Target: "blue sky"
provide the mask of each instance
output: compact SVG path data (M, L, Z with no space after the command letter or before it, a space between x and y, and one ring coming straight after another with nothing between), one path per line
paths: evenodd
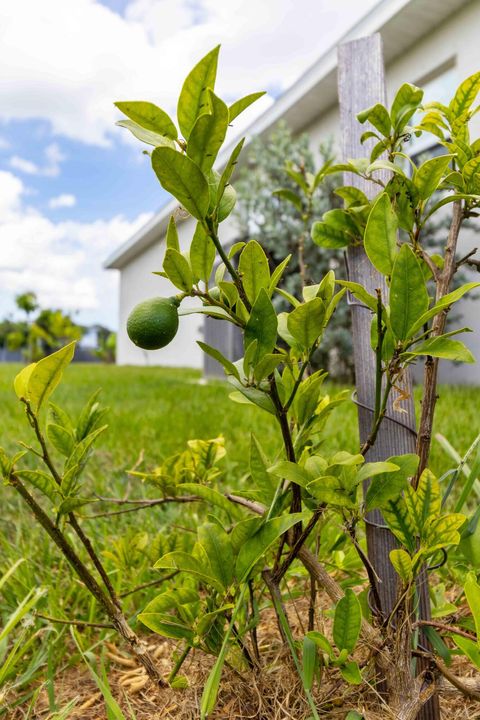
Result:
M103 260L143 225L167 200L138 144L114 124L119 115L112 103L119 99L149 99L174 114L176 97L185 74L200 57L220 41L222 50L217 90L227 101L258 89L268 89L269 97L261 101L246 120L267 108L357 17L374 5L376 0L316 0L228 0L18 0L0 5L0 284L0 318L14 311L14 294L28 290L36 291L43 306L64 308L85 323L99 322L116 328L118 285L117 273L102 270Z

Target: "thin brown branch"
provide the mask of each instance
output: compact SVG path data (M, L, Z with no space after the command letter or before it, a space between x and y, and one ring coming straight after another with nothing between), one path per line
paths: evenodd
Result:
M55 525L42 508L28 491L14 472L10 476L10 483L22 497L33 513L36 519L62 553L74 571L83 582L91 594L104 609L116 630L127 643L139 662L144 668L151 681L158 687L166 687L167 683L162 678L156 666L145 645L129 626L120 608L104 591L77 554L72 546L59 528Z
M315 527L324 510L324 506L319 506L313 513L308 523L299 536L297 537L282 564L272 575L273 581L278 585L290 566L298 555L299 552L302 547Z
M468 678L460 678L457 676L438 659L434 656L433 661L438 669L445 679L465 696L476 700L480 700L480 683L477 679L472 681Z
M100 576L114 604L119 607L116 594L107 572L92 545L90 541L81 528L74 513L70 512L67 516L72 527L85 548L93 564ZM57 470L51 457L44 437L39 425L37 416L33 411L28 401L25 401L27 416L33 429L42 450L42 458L44 463L50 472L57 485L61 487L62 482L62 478L60 474Z
M180 496L178 497L172 497L142 501L133 501L112 499L111 502L120 504L135 503L133 507L126 508L121 510L113 511L108 511L100 513L85 515L81 515L85 519L94 519L104 517L110 517L133 512L169 503L179 503L196 502L201 501L201 498L197 496Z
M37 612L36 611L35 616L53 623L57 624L72 625L80 627L87 627L103 629L115 629L113 624L106 623L102 623L90 622L79 620L70 620L57 618Z
M433 421L437 397L438 358L428 357L425 362L423 383L424 389L416 450L420 460L418 470L413 484L416 488L421 474L427 465L431 446ZM440 274L436 281L436 302L442 299L450 290L451 283L456 270L455 256L459 234L464 216L461 201L454 201L453 206L453 213L445 251L444 264ZM431 339L440 336L444 331L448 312L447 308L435 316L432 322Z
M458 270L458 268L465 264L468 264L480 269L480 260L472 260L473 255L477 254L478 248L473 248L470 252L465 255L456 262L455 269Z
M162 583L171 579L177 575L179 571L175 571L161 578L139 585L132 589L124 592L119 595L120 599L129 596L142 590L162 584Z
M432 620L417 620L413 625L413 627L420 626L429 626L449 633L453 633L472 640L476 642L477 640L476 635L472 634L460 628L444 623Z

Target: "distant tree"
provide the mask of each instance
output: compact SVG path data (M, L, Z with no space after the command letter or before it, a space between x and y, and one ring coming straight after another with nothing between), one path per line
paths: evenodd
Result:
M28 319L31 313L35 311L39 307L37 299L36 293L32 291L27 291L16 296L15 301L18 308L26 313Z
M42 309L30 327L30 336L31 356L32 360L36 360L55 351L67 343L76 340L80 340L86 329L75 323L69 315L60 310Z
M70 315L60 310L48 309L39 309L36 293L29 291L15 296L15 302L18 308L26 314L26 320L15 321L10 318L6 318L0 322L0 348L12 351L21 350L26 359L31 362L36 361L53 352L65 344L73 340L80 340L86 329L74 322ZM38 310L37 314L31 319L31 314Z
M295 193L299 188L291 174L315 173L317 166L333 160L331 142L320 146L320 161L315 162L308 135L304 134L294 138L286 123L280 122L267 141L257 137L252 140L246 164L241 170L235 186L238 196L236 215L240 228L242 240L256 239L262 245L273 265L277 265L288 253L293 255L285 273L282 288L301 298L302 285L312 283L311 277L319 278L333 268L338 278L344 273L343 252L319 248L310 240L309 232L312 221L320 219L325 211L341 205L340 198L334 194L337 181L327 178L321 183L312 197L307 215L274 191L282 188ZM344 380L351 380L353 375L352 351L349 307L342 302L338 308L322 343L321 349L314 358L314 364L329 370L331 376ZM286 301L278 295L275 300L277 307L287 306Z
M97 326L97 347L94 351L94 355L99 358L102 362L109 363L115 363L116 354L117 334L105 327L101 326Z

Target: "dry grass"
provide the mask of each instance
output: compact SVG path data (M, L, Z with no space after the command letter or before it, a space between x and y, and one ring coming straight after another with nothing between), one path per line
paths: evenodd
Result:
M224 671L216 709L210 716L211 720L308 720L312 713L303 695L301 683L291 661L288 649L281 641L272 611L268 609L262 613L262 619L258 629L258 637L261 654L261 668L256 671L226 667ZM168 689L157 691L151 686L143 672L122 648L106 643L104 659L109 663L108 677L112 692L124 711L127 718L133 717L137 720L198 720L202 689L214 660L200 651L191 651L180 672L188 678L188 688L181 690ZM387 720L393 717L372 686L364 685L360 688L346 684L337 670L329 669L323 673L321 685L316 686L313 693L319 714L333 720L343 720L350 710L357 710L367 720ZM77 665L56 677L55 695L58 707L76 699L76 705L69 717L76 720L107 720L103 699L87 669ZM441 697L442 719L447 720L480 720L480 703L464 698L446 682L442 687ZM165 677L170 673L176 642L152 636L148 638L149 647ZM296 634L300 637L305 633L300 619L306 617L305 600L288 602L289 619ZM47 693L43 689L37 701L32 720L46 720L50 718ZM455 658L452 670L461 678L474 674L472 667L464 658ZM319 618L319 628L329 633L330 622L323 614ZM24 715L20 707L8 716L10 720L21 720ZM367 650L360 645L356 654L357 661L362 662Z

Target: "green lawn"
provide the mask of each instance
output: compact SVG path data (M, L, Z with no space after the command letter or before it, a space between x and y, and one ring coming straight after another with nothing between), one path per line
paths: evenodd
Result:
M63 383L54 394L54 401L75 416L86 400L97 388L102 387L102 402L110 407L109 427L92 461L87 479L90 492L112 496L157 497L155 490L128 476L126 471L133 466L143 450L145 468L184 448L187 439L225 436L227 452L223 482L228 490L237 488L247 467L250 435L253 431L261 440L265 450L272 458L280 447L280 435L272 417L255 408L233 403L229 398L229 385L222 381L201 382L200 373L188 370L102 366L74 364L67 369ZM43 613L56 617L97 619L97 610L83 587L75 580L41 529L37 527L12 488L0 485L0 577L19 557L27 559L0 593L0 626L30 589L44 586L49 590L38 606ZM168 543L178 536L175 526L198 522L202 516L201 507L163 507L113 517L81 521L107 566L119 593L158 577L152 569L154 561L169 548ZM444 434L460 452L464 452L480 430L479 414L480 388L443 388L440 392L435 430ZM17 441L34 442L24 413L13 392L12 381L19 367L12 365L0 365L0 402L2 410L0 444L10 451L15 450ZM353 452L358 448L355 405L349 401L332 414L325 436L325 450L346 449ZM65 630L55 634L46 626L40 632L30 652L43 668L46 632L51 664L56 667L75 658L69 655ZM157 591L151 588L126 598L126 610L132 618ZM432 470L441 475L453 465L434 440L431 461ZM329 393L339 389L329 386Z
M79 412L86 399L98 388L102 388L101 402L110 407L109 429L101 444L97 461L105 473L120 473L131 466L143 448L147 460L155 461L168 456L184 446L186 440L197 437L208 438L224 434L230 460L236 463L244 463L251 431L260 436L266 449L276 450L280 439L273 419L255 408L232 403L228 397L230 389L226 382L215 380L202 385L200 373L190 370L124 367L74 364L68 368L63 382L54 395L55 402L74 414ZM440 388L435 430L446 435L454 446L464 452L480 429L478 410L480 402L480 388L462 387L453 388L444 386ZM14 395L12 383L19 366L0 363L0 404L2 411L0 444L12 450L16 439L26 440L29 431L22 410ZM348 402L335 412L328 426L325 442L328 448L355 450L358 442L355 406ZM445 456L434 440L432 451L432 467L437 472L443 472Z

